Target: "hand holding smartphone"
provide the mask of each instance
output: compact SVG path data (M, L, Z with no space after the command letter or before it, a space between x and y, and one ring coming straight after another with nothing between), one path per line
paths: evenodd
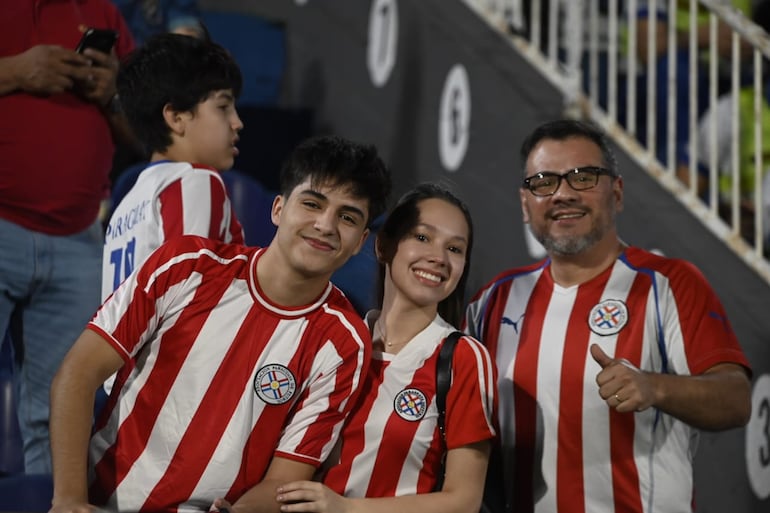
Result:
M111 50L118 38L118 32L114 30L90 28L86 30L76 48L76 52L81 53L87 48L92 48L106 54L110 54Z

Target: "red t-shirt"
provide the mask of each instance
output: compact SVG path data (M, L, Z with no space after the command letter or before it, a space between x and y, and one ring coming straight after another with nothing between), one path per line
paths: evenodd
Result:
M82 231L96 219L100 202L109 191L108 175L111 166L114 147L108 121L96 105L83 101L73 93L64 93L41 97L21 92L14 92L0 97L0 217L29 229L54 235L66 235ZM120 31L116 51L119 58L125 56L134 46L128 27L115 6L106 0L4 0L0 20L0 58L17 55L36 45L45 44L75 49L85 27L110 28Z

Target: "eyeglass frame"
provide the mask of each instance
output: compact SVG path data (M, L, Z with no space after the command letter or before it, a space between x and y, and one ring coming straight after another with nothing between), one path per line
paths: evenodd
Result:
M614 178L619 177L616 173L608 169L598 166L583 166L570 169L562 173L558 173L553 171L540 171L524 179L522 183L521 188L529 190L535 197L546 197L554 195L559 189L563 179L574 190L580 192L592 189L598 185L600 176L605 175ZM557 185L552 192L544 194L536 193L530 185L530 181L535 178L544 178L547 177L556 177L557 181ZM594 176L594 180L593 184L582 189L577 188L573 185L568 177L577 175L579 173L584 173L588 172Z

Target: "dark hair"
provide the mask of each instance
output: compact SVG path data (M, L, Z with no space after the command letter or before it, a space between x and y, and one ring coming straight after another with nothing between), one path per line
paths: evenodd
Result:
M391 180L389 171L374 146L357 143L337 136L318 136L306 140L297 146L283 164L280 176L280 193L286 197L300 184L310 177L313 186L321 185L349 187L354 196L368 199L369 209L367 221L368 225L385 210L391 189Z
M604 167L616 175L618 174L617 163L609 142L604 133L591 123L575 120L563 119L546 123L539 126L526 138L522 144L520 151L522 166L525 170L528 157L537 144L545 139L557 140L561 141L572 138L584 138L588 139L597 145L601 151Z
M464 269L456 288L450 295L439 303L438 312L443 319L455 326L459 326L462 321L466 285L471 264L471 256L473 244L473 226L471 214L466 204L447 188L434 183L424 183L415 187L401 197L385 219L384 223L377 236L377 246L380 257L380 271L379 276L380 300L382 296L386 269L386 264L390 264L395 256L399 244L417 225L420 220L420 212L419 205L423 200L432 199L440 199L458 208L464 215L468 228L468 242Z
M172 144L170 130L163 117L163 108L167 103L178 112L192 111L214 91L231 89L236 98L240 95L242 84L242 74L236 62L229 52L219 45L208 40L172 33L164 33L153 36L131 53L121 65L117 79L117 88L125 114L135 134L142 142L148 152L164 151Z

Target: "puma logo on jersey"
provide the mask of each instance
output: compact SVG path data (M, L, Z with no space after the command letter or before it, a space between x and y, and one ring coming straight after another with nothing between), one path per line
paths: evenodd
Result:
M519 334L519 326L524 317L523 313L518 319L517 321L514 321L507 317L503 316L501 319L501 324L504 325L508 325L512 326L516 334Z

